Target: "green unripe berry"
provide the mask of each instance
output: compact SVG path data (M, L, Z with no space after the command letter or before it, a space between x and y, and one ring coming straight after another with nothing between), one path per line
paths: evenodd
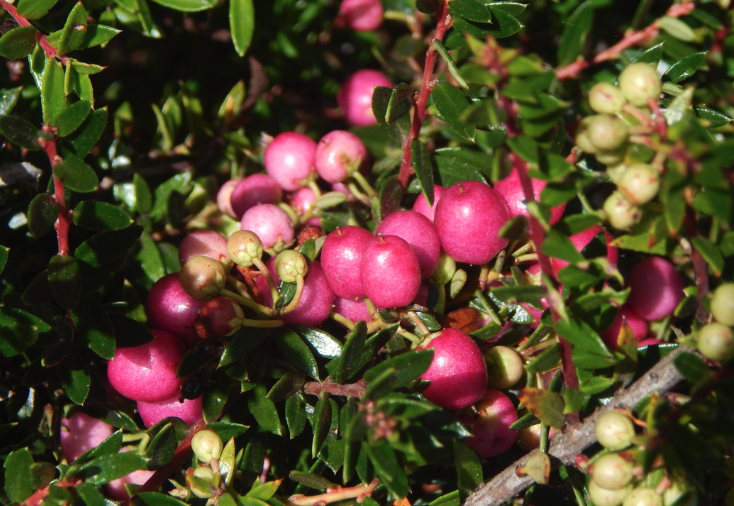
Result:
M488 388L492 389L501 390L509 388L516 384L522 377L524 370L522 357L513 349L503 346L496 346L487 350L483 353L484 359L487 365L488 381Z
M620 450L630 446L632 438L635 434L634 426L630 418L620 413L612 411L604 414L595 422L595 434L599 443L604 447L611 450Z
M608 166L606 171L608 176L613 183L618 184L622 177L628 166L623 164Z
M223 447L222 439L212 430L205 429L197 432L193 437L191 441L191 447L197 458L202 462L208 463L219 458Z
M711 312L714 318L719 322L726 325L734 326L734 283L726 283L719 286L713 293L710 306Z
M660 181L658 172L649 164L639 163L629 166L622 176L618 184L618 188L625 196L629 201L636 205L641 205L646 203L653 199L658 193L660 186Z
M593 117L586 117L578 125L575 138L576 145L584 152L593 154L597 152L598 148L591 142L588 131L591 121Z
M663 506L663 500L661 495L657 493L653 488L641 487L632 491L623 502L623 506Z
M619 78L619 87L625 99L632 105L636 107L646 106L650 98L657 100L662 90L662 84L661 79L655 69L646 63L633 63L624 69Z
M456 261L450 257L445 253L442 252L440 256L439 261L433 275L433 280L439 285L444 285L452 279L456 271Z
M725 362L734 357L734 331L729 327L721 323L715 322L706 325L700 329L697 340L698 348L702 355L710 359Z
M598 113L609 114L616 114L620 112L625 101L625 99L620 89L615 85L603 82L595 84L590 90L588 97L591 108Z
M283 282L290 283L295 283L297 279L297 276L305 276L308 271L308 264L304 255L294 250L285 250L278 254L274 264L276 272Z
M179 274L179 279L182 286L189 296L197 300L204 301L208 300L218 295L224 287L226 279L226 275L222 263L208 257L202 256L195 256L189 260L183 265Z
M599 162L609 166L613 166L621 164L624 160L629 148L629 143L626 142L617 148L612 150L599 150L595 155L595 156Z
M606 489L600 486L592 480L589 483L588 489L589 497L595 506L620 506L623 502L632 491L632 483L622 488L614 490Z
M248 230L241 230L235 232L229 237L227 247L227 253L231 261L242 267L249 267L253 265L253 259L262 259L263 250L263 246L258 236L254 233Z
M627 460L615 452L601 456L590 468L590 473L593 481L602 488L610 490L617 490L622 488L629 484L633 477L633 463Z
M639 222L642 216L641 210L633 204L619 191L615 191L607 199L604 204L603 209L611 226L617 229L626 229Z
M628 130L626 124L620 119L610 115L602 114L593 116L588 126L588 135L591 142L598 150L609 151L615 150L623 145L626 141L628 137Z

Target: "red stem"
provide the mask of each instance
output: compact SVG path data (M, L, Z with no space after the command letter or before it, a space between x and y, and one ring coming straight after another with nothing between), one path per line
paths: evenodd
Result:
M418 100L416 102L413 119L409 136L403 148L403 153L398 181L404 190L407 186L409 177L414 173L412 165L411 146L413 139L417 139L426 116L427 103L431 92L435 84L432 79L437 56L437 52L431 43L427 52L425 62L423 80ZM448 14L448 0L445 0L439 8L436 15L438 21L433 40L442 40L446 32L451 25L451 18Z
M58 217L55 223L55 229L57 233L58 247L58 255L65 256L69 254L69 232L72 221L72 213L66 208L65 195L65 189L61 180L55 174L53 175L54 185L54 193L53 198L59 209ZM57 154L56 136L48 140L42 139L38 140L47 156L52 167L55 166L63 160ZM53 129L47 125L43 125L43 132L53 134Z
M18 24L22 27L30 26L32 24L28 20L18 13L16 7L4 0L0 0L0 4L4 9L7 12L13 17Z

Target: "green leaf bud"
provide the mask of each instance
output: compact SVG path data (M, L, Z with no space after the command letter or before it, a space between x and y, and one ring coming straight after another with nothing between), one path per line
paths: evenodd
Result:
M456 261L442 251L436 269L433 275L433 280L440 285L444 285L452 279L456 270Z
M275 269L277 274L281 279L283 281L289 283L295 283L298 275L305 277L308 271L308 264L305 256L298 252L293 250L285 250L279 253L275 261Z

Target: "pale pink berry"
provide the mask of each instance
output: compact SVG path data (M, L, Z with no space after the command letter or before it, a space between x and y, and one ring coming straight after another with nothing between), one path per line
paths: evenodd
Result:
M319 176L326 181L333 184L341 182L353 173L358 171L368 163L368 151L360 138L350 132L341 130L336 130L328 133L319 141L316 152L315 165Z
M494 188L505 200L511 217L522 215L529 216L527 209L525 194L518 170L515 166L508 176L495 184ZM539 179L530 178L534 200L540 200L540 195L542 191L548 183ZM565 203L551 209L551 214L550 223L553 224L560 220L565 209Z
M137 407L138 411L145 425L149 428L165 418L170 417L176 417L181 419L189 426L196 424L203 419L202 408L202 397L200 396L192 400L186 399L180 403L178 395L159 402L147 402L137 401Z
M153 475L156 471L141 470L137 470L119 479L113 480L103 486L105 490L107 498L117 501L128 501L130 497L125 488L125 484L142 485L146 483Z
M353 322L361 321L370 322L371 318L369 310L363 299L351 299L339 297L336 297L333 306L333 311L347 318Z
M275 137L265 150L263 157L264 166L268 174L286 191L294 191L303 186L307 185L314 172L315 158L317 143L305 135L294 132L284 132Z
M353 29L359 31L371 31L376 29L380 26L384 12L384 8L380 0L343 0L340 6L339 15L348 26Z
M383 74L377 70L365 69L356 72L347 79L342 86L337 96L337 101L348 123L357 126L368 126L378 123L372 110L372 97L375 86L393 87L392 82Z
M422 380L431 381L430 385L422 392L426 399L443 408L452 410L465 408L473 404L481 398L486 389L488 379L487 375L486 364L481 351L475 342L466 334L458 330L449 328L431 336L422 343L419 349L433 349L434 353L433 359L427 371L421 376Z
M363 288L367 297L379 308L401 307L410 304L416 296L420 287L421 277L420 265L416 255L410 245L402 238L390 235L384 235L372 239L364 252L360 268Z
M420 266L422 280L431 277L437 266L441 252L441 245L439 237L434 226L428 218L421 214L414 211L401 211L390 213L377 227L375 233L379 235L394 235L402 238L411 246L416 255Z
M369 231L357 226L344 226L330 233L323 244L321 255L321 263L330 287L336 295L343 298L352 299L366 296L363 288L360 268L364 251L373 238Z
M310 187L304 187L294 192L290 196L290 204L297 215L302 216L309 212L313 204L317 200L317 196L315 193ZM321 218L315 217L311 217L306 222L307 225L311 225L321 227Z
M181 379L176 376L177 369L181 360L181 354L175 338L170 333L159 330L151 330L154 336L153 340L148 343L135 347L127 348L117 348L113 359L108 362L107 371L108 378L112 387L124 396L137 401L152 402L159 402L178 395L181 383Z
M423 193L420 193L413 206L412 210L425 216L432 222L434 222L435 211L438 202L446 189L445 187L438 185L434 185L434 201L432 206L429 205Z
M486 458L498 455L505 452L513 445L517 438L518 432L509 428L518 419L516 410L511 400L499 390L488 390L475 405L477 412L477 417L471 421L473 436L466 440L467 444L476 450L481 455Z
M191 232L184 238L179 247L179 262L184 265L187 261L196 256L204 256L215 260L221 262L226 270L230 267L232 263L227 254L227 239L216 231L210 230L202 229Z
M639 341L643 339L647 336L649 325L647 321L639 316L628 306L624 305L619 310L610 328L600 334L604 342L612 350L616 350L619 336L624 320L630 326L635 340Z
M282 248L292 242L294 238L294 225L290 217L284 210L273 204L258 204L246 211L242 217L240 230L248 230L256 234L262 243L263 248L267 250L276 247Z
M633 267L626 278L630 291L627 304L637 315L649 321L653 321L672 314L678 304L684 297L684 286L680 275L672 264L661 257L654 256L642 260Z
M246 211L257 204L274 203L278 203L282 197L282 189L275 179L266 174L257 173L253 174L242 180L235 187L230 198L233 211L236 219L240 219Z
M78 411L69 418L62 418L61 422L60 441L66 460L71 463L78 459L82 454L96 447L106 439L112 435L114 429L108 424L90 416L81 411Z
M507 246L508 241L498 236L498 232L510 218L507 206L501 195L484 183L473 181L464 181L448 188L437 204L434 222L444 251L456 261L472 264L485 264Z
M197 311L201 309L205 302L197 300L188 295L181 285L178 273L172 273L161 278L153 284L148 296L146 304L146 312L150 326L169 332L179 338L183 343L192 344L196 342L196 338L193 332L193 323L197 316Z
M234 219L239 219L239 216L236 215L232 206L231 200L231 196L235 188L242 179L231 179L224 183L220 188L217 194L217 205L221 212Z

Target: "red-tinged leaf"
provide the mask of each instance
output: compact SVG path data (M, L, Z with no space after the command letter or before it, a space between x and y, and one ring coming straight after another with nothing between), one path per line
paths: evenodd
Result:
M519 398L524 406L544 423L558 429L562 429L564 422L564 412L565 402L560 394L548 390L533 388L526 388L522 390Z

